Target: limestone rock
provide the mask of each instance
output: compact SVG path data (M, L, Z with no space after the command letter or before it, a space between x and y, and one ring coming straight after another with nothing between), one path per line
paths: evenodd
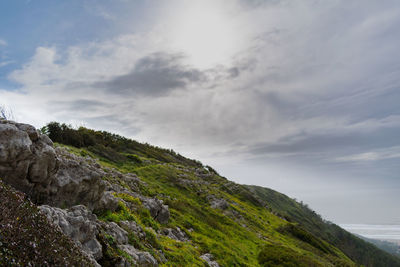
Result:
M40 136L39 132L36 129L36 128L30 125L26 124L19 123L15 123L15 124L17 127L19 129L27 133L30 139L34 142L38 140Z
M162 230L161 231L162 234L169 237L170 238L178 241L185 242L183 241L188 241L189 239L184 231L183 231L178 227L174 228L176 229L172 228L166 228Z
M103 229L108 235L112 236L116 243L120 245L128 244L128 232L123 229L116 224L115 222L105 223L101 222L101 225Z
M113 195L113 191L107 191L103 193L96 207L96 210L102 211L109 210L112 212L116 211L118 209L119 203L120 200Z
M213 195L209 195L208 197L207 195L207 200L208 200L211 206L211 208L216 209L226 210L229 206L228 202L225 199L221 198L217 198L217 197Z
M163 224L169 223L168 222L170 214L168 207L168 206L163 204L163 201L156 198L145 198L141 199L143 206L149 210L152 217L160 223Z
M143 239L147 236L146 235L144 231L141 226L136 223L137 222L131 221L120 221L119 223L121 227L127 231L131 232L136 236L140 238L138 239Z
M208 266L213 267L219 267L219 264L215 261L213 261L213 255L209 253L208 253L201 255L200 258L207 262Z
M119 248L127 253L133 260L137 266L150 267L154 267L158 266L158 263L156 259L148 252L139 251L132 246L130 245L120 245ZM127 262L125 261L123 266L132 266Z
M90 210L95 209L103 195L105 188L105 184L102 180L102 177L106 175L104 171L97 167L87 159L72 154L63 148L57 148L56 150L59 161L59 168L50 186L50 195L49 195L46 203L56 206L68 206L77 203L85 205Z
M39 199L48 194L49 186L58 168L56 154L51 142L45 135L40 135L33 126L27 125L5 120L0 120L0 175L6 183L11 184L13 187L26 193L33 199Z
M105 186L101 178L106 174L94 163L72 154L65 149L60 148L54 149L52 141L45 135L41 135L33 126L0 119L0 175L6 183L10 184L15 188L29 195L33 201L39 204L49 204L53 206L72 206L79 203L87 206L90 210L94 209L102 197Z
M89 211L82 205L74 206L67 210L48 206L49 205L43 205L38 208L47 216L49 221L60 228L64 234L68 236L78 244L90 256L97 260L102 257L102 249L101 244L97 241L96 236L98 232L97 225L97 217Z

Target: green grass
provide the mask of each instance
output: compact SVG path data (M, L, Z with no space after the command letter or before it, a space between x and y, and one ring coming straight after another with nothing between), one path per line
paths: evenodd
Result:
M321 227L316 213L304 213L302 205L294 201L288 201L283 195L271 194L233 183L222 177L213 169L198 162L184 158L175 152L137 143L115 136L113 140L105 142L104 137L111 136L103 133L100 139L103 150L96 144L67 147L71 152L81 156L88 156L96 159L104 169L115 168L123 173L134 172L146 185L140 184L140 194L150 197L156 197L169 206L170 218L167 225L162 225L153 219L148 210L144 208L140 200L128 194L115 194L114 196L120 199L119 208L114 212L106 211L98 215L101 220L119 222L123 220L134 221L144 229L146 236L141 239L129 232L129 242L137 248L148 251L160 261L159 250L164 254L168 261L161 266L206 266L200 256L210 252L221 266L356 266L349 253L345 253L336 246L334 242L310 230L310 226ZM158 234L157 231L165 227L178 227L184 231L190 241L180 242ZM225 210L211 208L209 200L211 194L215 198L224 198L227 202L229 207ZM110 258L125 255L113 247L105 238L110 249ZM105 176L105 180L129 188L121 179ZM84 133L100 134L98 132L80 129ZM300 225L295 222L300 218L305 222Z
M107 213L100 219L118 222L122 220L134 220L147 229L159 230L163 227L179 227L185 231L190 238L191 242L178 242L167 237L157 236L148 231L146 240L137 240L131 236L134 246L151 248L147 245L138 245L142 242L161 249L169 261L164 266L204 266L204 261L198 257L206 253L211 253L221 266L259 266L259 256L265 246L271 243L278 247L288 247L287 255L292 253L294 258L300 255L307 255L303 257L322 266L333 266L333 262L344 261L349 267L353 263L343 254L330 253L336 249L316 238L308 240L299 240L299 233L295 236L292 232L282 231L289 223L273 214L266 208L256 205L239 194L230 194L221 189L225 179L213 174L209 181L191 186L182 185L179 179L180 175L185 174L185 179L195 181L201 179L195 175L195 168L185 167L174 164L149 164L145 166L138 166L134 163L124 162L122 165L112 165L122 172L133 172L148 185L142 194L152 197L156 196L164 201L169 207L171 215L168 225L163 226L153 220L147 210L142 208L140 200L129 195L119 194L114 195L123 200L134 204L137 208L134 212L122 204L118 211L113 213ZM219 198L223 198L230 203L228 210L211 209L206 197L211 194ZM98 158L101 163L108 167L110 163ZM302 238L309 237L304 230Z
M257 186L245 186L257 196L268 204L271 210L290 221L294 222L301 226L296 228L309 233L314 238L315 236L315 241L307 240L313 247L318 247L317 242L324 245L328 243L332 246L332 252L336 254L343 254L360 264L367 266L400 266L400 259L390 254L380 250L373 245L364 241L340 228L340 227L332 223L324 221L319 215L312 210L305 204L301 202L300 203L280 193L270 189ZM295 228L286 232L298 239L309 239L306 237L302 237L303 234L297 232Z

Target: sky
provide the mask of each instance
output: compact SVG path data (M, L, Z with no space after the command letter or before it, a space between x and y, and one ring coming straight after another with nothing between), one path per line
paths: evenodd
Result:
M195 0L191 1L121 0L14 0L0 2L0 104L12 111L15 120L40 127L51 121L56 121L108 131L174 150L188 157L198 159L218 170L220 174L239 183L260 185L274 189L306 203L326 219L336 223L399 224L400 180L400 56L400 3L396 0L343 1L301 0Z
M372 239L384 240L393 242L400 245L400 225L376 225L366 224L368 225L362 224L345 224L340 226L350 232Z

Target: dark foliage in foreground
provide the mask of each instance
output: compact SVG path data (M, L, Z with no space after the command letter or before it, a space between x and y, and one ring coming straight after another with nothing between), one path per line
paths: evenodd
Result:
M29 201L23 193L18 192L6 185L0 179L0 266L93 266L90 262L80 251L73 242L48 222L46 217L39 212L38 208Z

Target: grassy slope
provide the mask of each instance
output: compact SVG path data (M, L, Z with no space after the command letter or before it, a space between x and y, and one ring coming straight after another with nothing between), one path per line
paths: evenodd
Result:
M246 186L259 197L267 202L271 209L275 211L281 216L286 218L291 221L298 223L308 231L321 239L326 240L346 253L353 260L366 266L400 266L400 259L375 247L375 246L349 233L333 223L325 222L320 216L303 204L299 203L283 194L270 189L257 186Z
M97 158L103 166L116 168L123 172L134 172L148 185L142 188L142 194L161 199L168 205L171 213L171 218L168 225L161 225L155 221L142 209L140 201L124 196L117 196L136 204L138 208L131 210L123 206L119 212L113 213L98 214L101 219L111 221L117 221L127 219L134 220L145 228L149 237L145 240L132 240L132 244L141 249L147 250L157 258L156 249L162 249L168 261L164 266L204 266L204 262L198 257L205 253L212 253L221 266L259 266L259 259L268 266L268 262L273 262L275 266L285 262L291 266L354 266L354 263L339 250L327 242L321 240L304 231L308 239L303 236L297 236L287 230L291 224L270 212L262 201L254 197L245 187L233 183L204 168L183 165L176 163L167 163L139 156L135 159L113 162L83 148L68 147L71 151L77 154ZM154 237L155 231L164 227L175 227L177 226L184 230L192 242L178 242L162 236ZM212 209L207 199L210 195L227 200L229 204L228 210ZM185 179L185 183L180 179Z
M220 266L355 266L354 261L368 263L372 260L376 262L385 261L391 264L385 266L398 266L396 261L383 252L372 247L337 227L326 224L313 212L283 195L271 190L238 185L219 176L212 168L203 166L200 162L184 158L175 152L130 140L117 135L82 128L75 130L67 126L52 123L53 130L48 126L43 129L54 141L73 146L68 148L74 153L95 158L105 167L112 167L124 172L134 172L148 185L141 188L141 194L161 199L169 206L171 217L168 225L161 225L152 219L143 207L138 199L134 199L129 196L117 196L133 204L134 208L122 205L117 213L106 212L98 215L101 219L111 221L134 220L146 230L146 238L140 240L132 235L130 239L131 244L140 249L149 251L159 260L158 250L162 250L169 261L164 266L204 266L204 262L198 257L205 253L212 253ZM179 242L156 234L156 231L164 227L176 227L180 227L190 238L190 242ZM224 210L210 208L210 196L219 199L224 198L228 203L228 208ZM122 254L116 248L111 254ZM110 181L123 185L120 181ZM290 218L291 222L284 218Z

